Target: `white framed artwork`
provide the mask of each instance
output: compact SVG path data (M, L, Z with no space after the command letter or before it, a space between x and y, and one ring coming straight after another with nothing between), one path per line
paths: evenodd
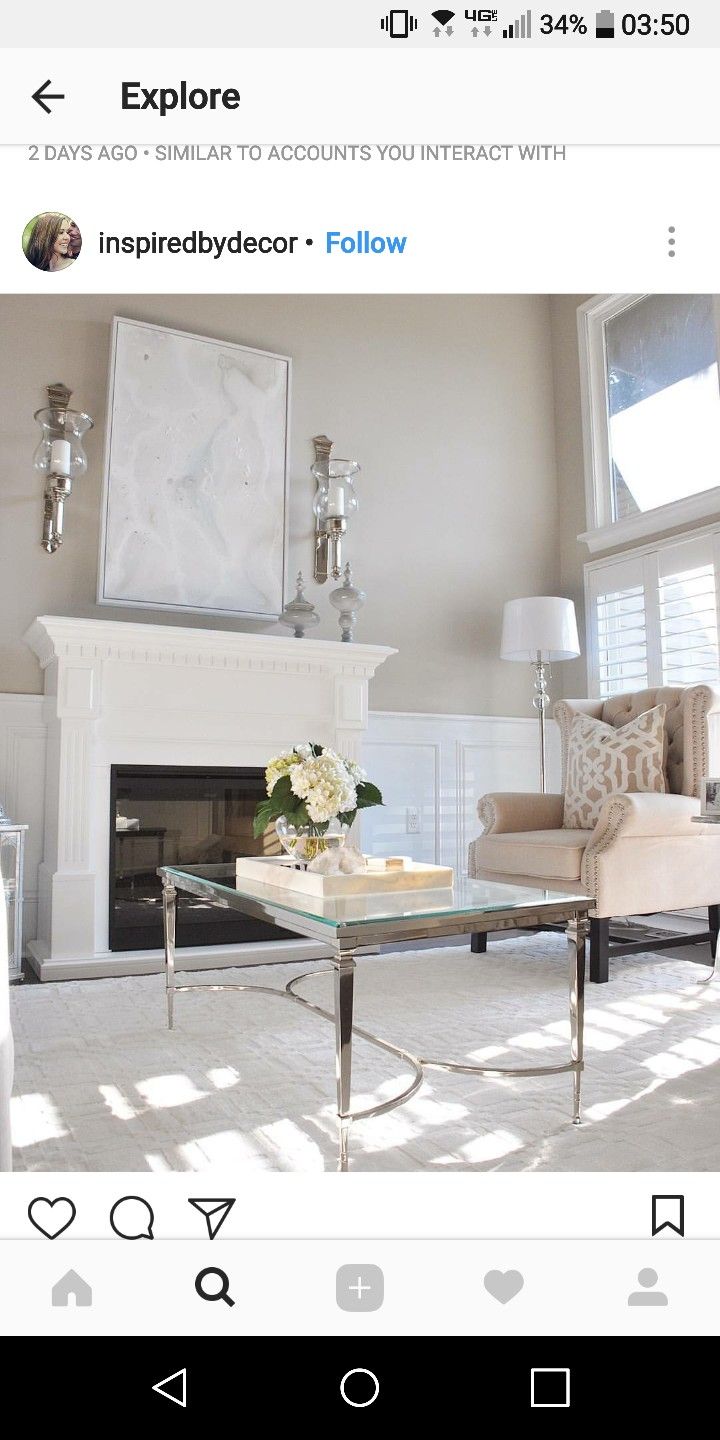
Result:
M703 777L701 789L701 814L714 819L720 821L720 777Z
M287 493L291 360L283 356L137 321L113 318L98 581L98 604L276 620L284 605L287 536Z

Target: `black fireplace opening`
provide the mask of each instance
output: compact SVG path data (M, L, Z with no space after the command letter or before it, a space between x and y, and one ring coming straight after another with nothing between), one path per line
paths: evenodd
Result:
M253 819L257 802L266 795L263 769L117 765L111 767L109 944L111 951L155 949L163 947L162 887L157 866L232 863L239 856L267 856L281 852L272 826L258 841L253 838ZM296 937L289 932L178 891L176 947L239 944Z

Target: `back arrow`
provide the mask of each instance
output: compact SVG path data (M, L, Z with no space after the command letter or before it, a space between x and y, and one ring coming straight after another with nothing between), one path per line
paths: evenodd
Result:
M32 98L43 108L46 113L51 114L51 107L44 102L55 99L60 100L65 98L65 94L55 94L47 92L47 88L52 82L48 79L33 93Z
M187 1408L187 1372L184 1368L164 1378L152 1386L152 1390L183 1408ZM172 1382L180 1382L171 1389Z

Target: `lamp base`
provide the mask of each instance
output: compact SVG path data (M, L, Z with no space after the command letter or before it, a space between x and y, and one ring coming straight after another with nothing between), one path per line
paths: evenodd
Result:
M533 707L537 710L539 723L540 769L540 788L543 795L547 792L546 762L546 710L550 699L548 687L548 681L551 677L551 666L543 660L540 652L538 652L537 659L533 664L534 678L534 686Z

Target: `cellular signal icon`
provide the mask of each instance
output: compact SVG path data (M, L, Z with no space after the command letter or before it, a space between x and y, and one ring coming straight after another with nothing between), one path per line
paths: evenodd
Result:
M529 9L502 31L502 38L511 40L514 39L530 39L532 31L531 10Z
M418 29L418 19L406 10L394 9L381 19L381 29L389 33L390 38L409 38L410 33Z

